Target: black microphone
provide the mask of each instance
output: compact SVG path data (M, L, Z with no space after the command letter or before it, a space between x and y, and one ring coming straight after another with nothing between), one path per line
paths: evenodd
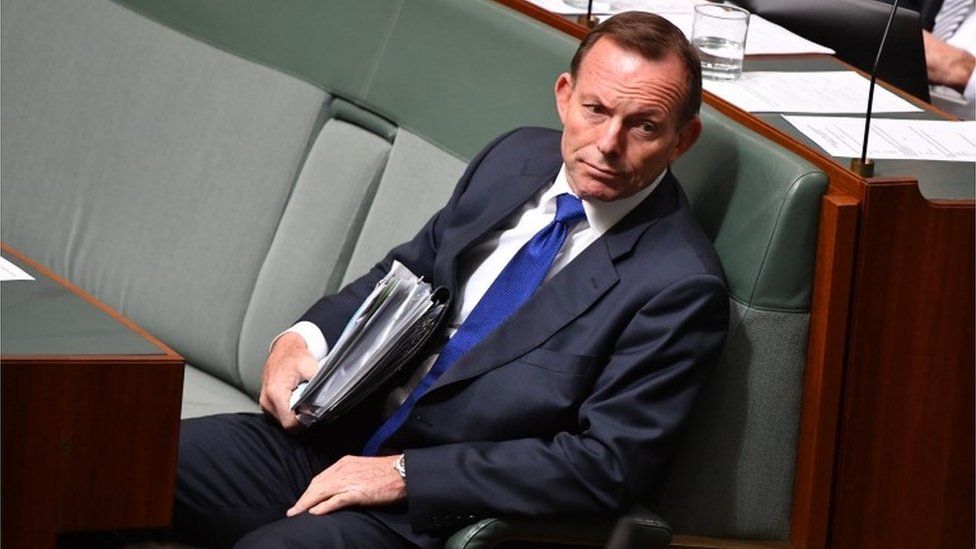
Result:
M850 165L850 170L863 177L872 177L874 174L874 169L875 165L873 160L867 158L868 142L873 101L873 97L876 84L877 70L891 25L899 4L899 0L894 0L881 40L871 74L869 88L868 103L865 121L865 129L861 157L852 159Z

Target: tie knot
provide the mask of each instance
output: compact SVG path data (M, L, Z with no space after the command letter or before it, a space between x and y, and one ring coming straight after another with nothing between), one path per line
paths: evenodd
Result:
M557 210L555 220L569 226L585 219L585 212L581 200L573 195L566 193L557 196Z

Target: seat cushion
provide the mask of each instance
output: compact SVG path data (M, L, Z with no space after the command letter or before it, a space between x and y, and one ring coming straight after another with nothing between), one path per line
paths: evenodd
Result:
M186 365L184 375L183 401L181 411L181 418L184 419L222 413L247 412L260 412L259 406L251 397L229 384L192 366Z
M366 209L386 164L391 145L386 139L356 125L332 117L324 125L307 156L254 287L240 337L239 365L242 388L254 396L259 392L263 364L272 338L290 326L321 296L336 290L361 227Z

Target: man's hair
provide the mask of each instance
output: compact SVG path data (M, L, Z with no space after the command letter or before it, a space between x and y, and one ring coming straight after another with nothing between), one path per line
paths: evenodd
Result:
M589 32L582 40L571 62L570 73L575 83L580 65L585 56L600 39L605 38L611 40L618 46L635 53L648 60L661 61L673 56L677 58L684 67L686 76L685 82L684 101L679 111L678 121L683 124L691 120L700 110L702 92L700 60L697 54L680 29L665 19L653 13L631 11L621 13L602 22Z

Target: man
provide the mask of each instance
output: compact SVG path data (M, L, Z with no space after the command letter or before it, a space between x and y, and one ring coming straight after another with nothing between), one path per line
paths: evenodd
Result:
M178 531L211 545L226 545L241 537L238 547L438 547L446 534L483 516L613 515L646 497L725 335L728 297L715 253L692 217L668 165L691 147L699 135L700 69L696 55L677 27L652 14L626 13L601 24L581 44L568 73L558 77L554 93L564 132L522 128L498 138L472 161L447 205L410 241L398 247L365 276L315 304L295 327L275 340L266 365L260 401L266 415L227 415L186 421L183 426L174 519ZM333 423L301 431L287 401L298 383L314 374L319 359L393 260L452 292L455 302L443 347L432 349L391 406L383 407L387 394L379 394Z

